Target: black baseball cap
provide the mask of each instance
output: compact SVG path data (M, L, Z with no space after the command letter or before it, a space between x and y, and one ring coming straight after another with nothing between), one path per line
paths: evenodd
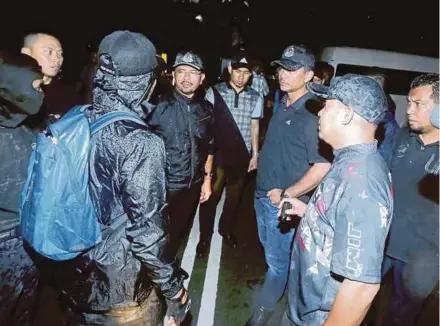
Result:
M249 70L251 69L251 67L250 63L247 57L243 55L244 56L236 56L231 59L231 65L232 69L233 69L245 68Z
M282 56L280 60L276 60L270 63L273 66L280 66L286 70L293 71L299 69L303 67L306 68L313 69L315 62L315 58L312 52L303 45L289 45L283 52Z
M111 74L117 74L123 76L137 76L149 73L157 68L158 65L156 55L156 49L152 42L146 37L139 33L131 32L126 30L124 31L116 31L104 37L99 46L98 52L99 56L106 55L111 58L112 64L101 67L107 72Z

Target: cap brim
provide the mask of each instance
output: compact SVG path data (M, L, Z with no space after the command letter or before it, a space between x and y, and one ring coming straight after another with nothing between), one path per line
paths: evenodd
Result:
M272 61L270 65L273 66L279 66L286 70L290 71L294 71L299 69L303 67L303 65L286 60L280 59L282 60L278 60Z
M191 63L180 63L173 65L173 68L175 68L179 66L189 66L198 70L200 71L204 70L202 69L204 68Z
M311 92L317 96L321 98L328 99L329 97L329 86L325 86L323 85L310 82L306 84L306 88Z
M250 65L245 63L234 63L232 64L231 65L232 69L236 69L245 68L249 70L250 70Z

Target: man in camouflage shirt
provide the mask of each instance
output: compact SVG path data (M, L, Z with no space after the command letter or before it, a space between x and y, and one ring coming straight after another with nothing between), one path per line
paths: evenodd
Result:
M330 87L308 84L309 90L326 99L325 107L320 111L319 136L334 149L334 160L331 168L316 190L308 205L297 199L284 199L282 203L289 201L293 207L286 213L302 217L295 240L292 254L289 281L289 301L288 310L284 318L283 325L360 325L380 286L381 278L381 268L386 240L393 210L393 199L390 173L385 162L377 150L377 142L374 138L376 127L387 111L386 98L379 84L370 78L358 75L349 74L333 79Z

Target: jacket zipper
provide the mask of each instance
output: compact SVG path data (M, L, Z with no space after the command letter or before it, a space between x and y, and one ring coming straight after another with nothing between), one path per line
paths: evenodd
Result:
M189 189L192 185L192 183L194 176L194 143L194 139L192 131L191 124L190 114L191 112L190 107L191 106L187 105L188 118L188 122L190 138L190 143L191 149L190 147L191 153L191 176L189 185Z

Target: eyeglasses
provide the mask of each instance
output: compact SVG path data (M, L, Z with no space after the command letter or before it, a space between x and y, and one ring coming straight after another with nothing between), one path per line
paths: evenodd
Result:
M176 70L176 75L180 76L189 75L190 77L194 77L202 75L200 71L193 70L189 71L183 70Z

